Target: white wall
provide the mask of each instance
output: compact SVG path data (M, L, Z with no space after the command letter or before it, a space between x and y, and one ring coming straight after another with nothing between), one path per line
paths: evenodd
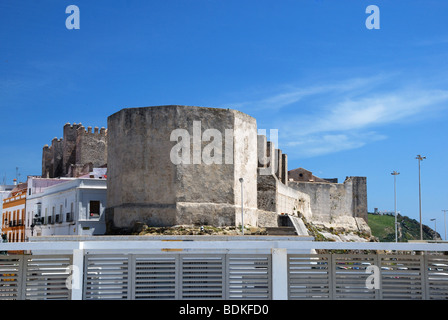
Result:
M26 233L27 237L31 236L31 226L34 217L38 209L38 203L41 203L41 215L44 219L44 224L35 226L33 233L34 236L60 235L85 235L104 234L105 230L104 213L106 205L106 180L94 179L74 179L69 181L55 185L42 189L42 193L29 195L27 199L27 210ZM100 218L92 218L88 215L89 205L91 200L100 201ZM59 213L61 222L48 223L48 219L51 215L53 222ZM72 221L67 221L67 212L72 217Z

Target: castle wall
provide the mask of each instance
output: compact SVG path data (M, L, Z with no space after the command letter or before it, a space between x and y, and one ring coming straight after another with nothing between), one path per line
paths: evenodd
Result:
M48 178L53 174L52 161L52 150L49 145L45 145L43 148L42 155L42 177L44 178Z
M317 224L321 223L326 226L338 225L347 229L358 229L357 223L355 218L363 218L367 223L367 209L366 180L364 177L348 177L345 182L341 184L337 183L311 182L299 181L289 181L288 185L293 188L309 195L312 215L308 218Z
M278 184L278 179L276 179L275 175L258 175L257 194L257 199L258 209L266 211L278 212L277 208L278 200L277 194Z
M258 165L257 194L257 203L259 211L258 220L258 225L268 227L278 226L277 220L278 216L282 214L297 215L299 211L303 215L311 216L311 209L309 196L287 185L288 177L288 162L287 155L282 153L281 149L275 149L274 143L267 140L264 135L258 135L258 145L257 143L259 160ZM268 157L272 154L272 158Z
M309 195L312 211L312 219L328 222L338 216L348 215L352 216L352 195L351 182L340 184L305 182L290 181L289 186L295 189L303 192Z
M179 106L161 106L153 107L124 109L108 117L107 151L108 155L108 207L106 215L109 233L120 232L137 222L141 222L154 226L170 226L178 224L198 224L233 225L237 224L241 209L241 185L238 178L244 178L245 224L255 220L257 207L256 182L257 169L256 154L251 154L250 150L255 150L257 141L256 120L235 110ZM182 151L189 149L188 161L174 164L171 157L173 148L180 145L185 147ZM217 136L206 140L206 135L211 129L220 132L223 144L217 143ZM220 159L222 163L203 163L206 154L213 155L214 162ZM173 133L181 132L188 135L187 142L182 138L171 139ZM232 148L228 149L224 142L231 144Z
M42 176L51 178L68 176L75 177L107 164L108 178L106 221L109 233L128 232L137 221L153 226L169 226L182 224L221 225L241 225L241 186L244 193L244 225L276 226L278 214L299 214L316 223L321 223L326 226L337 225L350 229L362 224L361 218L367 221L367 190L365 177L350 177L342 184L332 183L313 176L311 172L301 168L288 172L288 157L263 135L257 135L256 119L236 110L180 106L160 106L155 107L124 109L108 117L108 129L95 127L94 131L79 124L64 125L64 139L53 138L51 146L44 146L42 154ZM174 163L172 158L175 153L183 155L179 163ZM188 136L172 135L179 131ZM289 177L303 181L287 181ZM245 179L242 186L239 178Z
M296 189L292 188L281 183L275 175L258 175L258 206L259 210L274 212L277 214L284 214L295 215L300 214L310 219L312 218L311 203L309 195ZM258 223L262 225L263 221Z
M278 192L277 199L278 202L277 207L277 212L280 214L287 214L292 215L295 213L293 208L297 208L297 203L299 196L299 191L284 185L283 183L279 183L278 185L277 194Z
M351 177L349 178L352 182L352 205L353 209L354 217L363 218L368 223L367 196L367 186L366 177Z
M62 175L65 176L69 173L71 169L71 165L76 164L76 149L77 151L76 144L77 142L78 128L83 125L74 123L72 126L70 123L65 123L63 130L63 157L62 161L63 169Z
M75 124L65 123L63 130L63 139L54 138L51 146L44 145L42 155L42 177L50 178L65 177L76 177L80 175L88 173L94 167L99 167L107 164L107 146L106 137L107 131L104 127L98 132L97 127L95 132L91 132L91 127L86 131L82 124Z
M258 165L257 172L258 170L257 182L257 205L258 209L267 212L278 214L278 187L279 183L278 176L279 172L278 161L279 160L278 153L279 150L275 148L274 142L268 141L265 135L257 135L257 142ZM264 227L263 223L269 223L267 219L260 219L260 224ZM276 217L273 221L277 221Z
M287 154L282 154L282 183L285 185L287 185L288 181L288 161Z
M108 117L108 188L107 192L108 206L106 213L106 221L112 217L114 226L123 228L133 221L152 220L154 225L163 225L165 220L167 224L175 224L175 192L174 183L177 179L174 165L170 160L170 151L172 144L169 138L171 131L175 126L176 112L172 109L157 113L152 113L144 108L135 108L122 110ZM157 214L160 213L160 220Z
M63 174L63 165L62 161L63 157L63 140L61 139L53 138L51 146L50 162L49 167L51 169L50 174L50 178L62 176Z
M95 127L93 133L91 127L88 127L86 131L84 126L80 126L77 131L76 144L76 164L82 166L91 163L93 167L101 167L107 163L107 130L104 128L98 129L98 127Z
M276 172L275 174L278 179L278 180L282 181L283 179L283 168L282 163L283 165L282 158L282 150L278 149L275 149L275 154L276 168Z
M298 191L298 195L297 199L295 203L295 214L300 217L304 217L309 221L313 220L312 219L313 213L311 207L311 200L309 195L303 192Z
M248 115L238 111L232 110L234 117L234 171L233 178L234 202L241 213L241 185L240 178L244 178L243 187L244 217L244 224L253 225L257 225L258 218L257 205L257 169L258 165L257 148L257 127L256 120ZM235 225L241 225L241 215L237 211Z

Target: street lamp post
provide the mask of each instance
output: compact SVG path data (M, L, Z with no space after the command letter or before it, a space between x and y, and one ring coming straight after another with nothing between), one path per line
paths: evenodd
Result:
M399 172L394 171L390 174L394 176L394 202L395 220L395 242L398 242L398 232L397 227L398 229L397 214L397 208L396 191L396 176L400 174Z
M447 239L446 224L446 213L448 210L442 210L444 213L444 224L445 238L445 242Z
M416 159L418 159L419 177L419 208L420 226L420 240L423 240L423 234L422 221L421 202L421 177L420 162L425 159L427 158L420 155L417 155Z
M245 179L241 178L239 180L241 184L241 215L242 235L244 235L244 209L243 192L243 184L244 180Z

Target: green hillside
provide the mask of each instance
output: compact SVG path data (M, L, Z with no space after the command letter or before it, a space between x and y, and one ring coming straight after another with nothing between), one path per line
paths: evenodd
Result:
M372 231L372 235L378 238L380 242L395 242L395 229L394 227L395 217L386 215L377 215L369 213L368 216L368 224ZM419 222L406 216L402 216L397 214L399 242L406 242L410 240L420 240L420 226ZM422 227L423 231L423 240L440 240L441 238L439 233L436 234L434 230L424 224Z

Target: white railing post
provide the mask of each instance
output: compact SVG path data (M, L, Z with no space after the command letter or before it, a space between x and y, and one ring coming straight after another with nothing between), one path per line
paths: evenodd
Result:
M272 248L271 252L272 256L272 300L288 300L288 274L287 253L287 249L281 248Z
M82 243L80 243L80 249L73 249L73 259L72 271L71 275L68 280L71 280L71 287L68 289L71 289L71 300L83 300L83 282L84 275L83 277L84 265L84 249L82 249Z

